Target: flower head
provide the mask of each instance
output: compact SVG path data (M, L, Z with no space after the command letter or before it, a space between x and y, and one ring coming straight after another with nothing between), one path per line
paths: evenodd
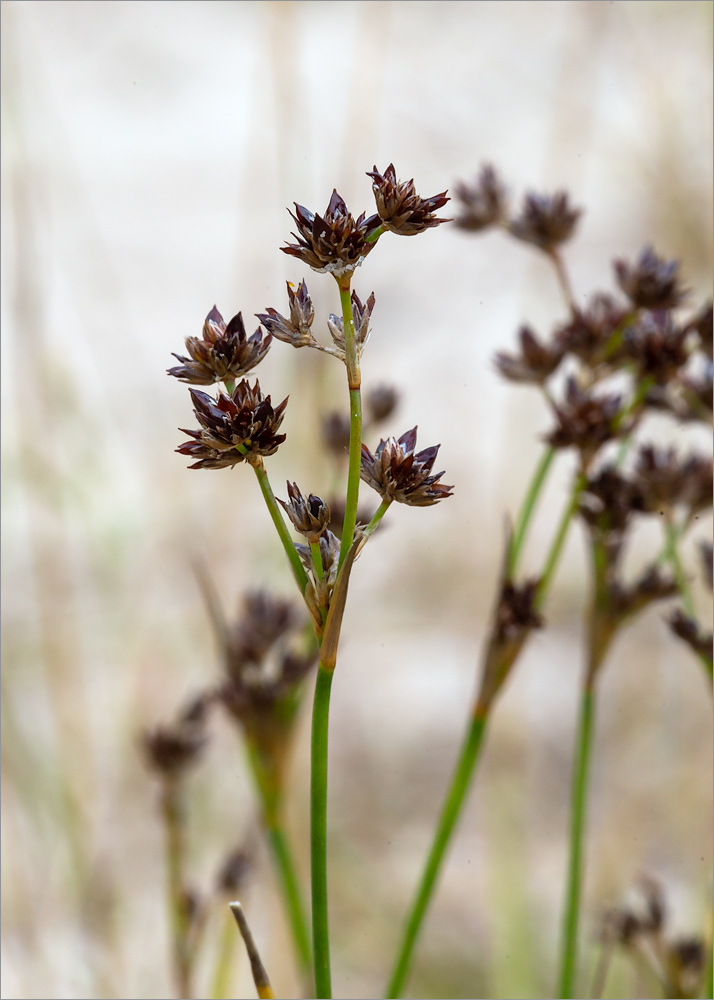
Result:
M348 212L346 203L334 189L329 204L324 216L317 215L295 202L295 213L290 213L296 224L299 233L293 235L298 242L280 248L286 253L299 259L316 271L333 273L337 277L354 270L373 248L374 244L367 240L367 236L379 226L378 216L366 217L364 212L356 219Z
M582 210L570 206L568 192L560 191L552 195L541 195L530 193L526 195L520 215L510 223L509 229L512 235L521 240L535 245L547 252L551 252L559 245L571 237Z
M353 290L351 297L355 335L355 341L358 359L361 356L370 334L369 324L375 303L375 296L372 292L366 302L362 302L357 294ZM346 353L343 318L331 313L328 320L328 328L336 349L335 353L340 357L344 358Z
M306 285L303 279L296 292L292 283L287 282L290 318L288 319L272 308L267 308L265 314L257 314L257 318L273 337L297 348L307 346L314 347L318 346L310 331L314 318L314 307Z
M247 338L241 312L234 316L226 325L220 312L214 306L205 320L202 338L188 337L185 342L189 357L173 354L181 364L168 370L169 374L187 383L207 385L220 381L239 379L249 373L266 355L271 343L270 335L264 338L259 328L250 338Z
M687 362L689 354L686 344L688 333L687 327L676 327L669 312L658 311L651 313L646 313L631 327L625 333L623 339L623 355L635 362L641 378L648 377L658 385L663 385L670 381Z
M617 422L621 400L619 395L605 395L597 397L580 388L574 378L568 378L564 404L554 406L557 426L545 439L555 448L576 447L581 453L583 461L586 466L602 445L624 433L627 427Z
M366 394L365 401L365 405L370 421L376 423L384 421L393 413L399 402L399 394L393 386L384 384L375 386Z
M426 199L421 198L416 192L413 179L405 182L397 180L394 164L390 164L382 175L375 165L373 170L367 174L372 180L372 185L380 221L383 228L400 235L407 236L416 235L449 220L435 217L434 213L450 200L446 195L446 191Z
M564 353L576 356L587 365L594 367L604 363L616 365L622 356L617 342L627 315L627 310L617 304L611 296L603 293L596 293L584 309L576 311L569 323L558 330L557 340Z
M658 256L650 246L643 250L635 263L631 265L623 260L616 260L614 266L618 284L634 306L638 308L661 310L675 308L685 296L686 292L679 284L678 274L679 262L675 260L666 261Z
M296 530L305 536L310 544L317 542L325 530L330 520L330 507L318 496L311 494L307 497L303 496L296 484L287 482L288 502L278 501L286 512Z
M497 224L503 220L506 212L506 190L492 166L488 164L483 166L477 179L471 186L461 182L456 188L456 195L461 205L461 213L456 220L456 225L465 230L478 231Z
M498 352L495 357L495 365L503 376L511 381L538 383L542 384L555 371L563 357L563 351L557 343L545 344L540 342L529 326L522 326L519 332L521 348L520 355L514 355L504 352Z
M443 472L433 475L431 471L440 446L432 446L415 454L417 431L416 427L396 439L392 437L380 441L373 455L366 445L362 444L361 478L384 498L414 506L429 506L451 495L452 487L438 483Z
M195 414L201 426L200 430L183 430L192 440L184 442L175 450L196 460L189 468L219 468L230 467L251 457L272 455L285 439L285 435L277 433L282 421L288 398L273 409L270 396L263 397L258 380L252 388L247 380L242 380L230 395L220 392L217 400L200 390L190 389Z

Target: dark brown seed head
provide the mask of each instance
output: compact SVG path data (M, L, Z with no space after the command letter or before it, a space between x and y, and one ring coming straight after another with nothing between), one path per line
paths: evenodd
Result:
M174 725L158 726L144 733L142 739L142 747L145 759L149 767L156 772L168 776L177 776L198 762L206 741L204 728L200 725L184 722L180 722Z
M189 468L221 468L233 466L252 456L272 456L286 436L277 432L283 419L287 398L274 409L269 396L263 397L258 380L252 388L247 380L242 380L230 395L220 392L217 400L198 390L190 389L195 414L201 426L200 430L183 430L192 440L183 443L175 450L196 460Z
M610 604L612 611L616 618L621 620L638 612L655 601L670 598L678 593L677 583L671 577L664 575L658 566L652 565L645 570L635 584L627 586L614 579L610 585Z
M408 236L416 235L449 220L435 217L434 213L449 201L446 191L423 200L416 192L413 180L405 182L397 180L394 164L390 164L382 175L376 167L366 175L372 178L372 185L380 221L384 228L399 235Z
M665 310L677 307L685 296L687 292L680 286L678 277L679 261L667 261L658 257L650 246L643 250L635 263L631 264L623 260L616 260L614 265L617 282L635 308Z
M687 362L689 355L686 344L688 333L686 328L677 326L669 313L662 311L645 313L638 321L625 332L622 345L622 355L634 362L639 378L649 378L659 385L664 385L677 375L679 371Z
M543 384L557 368L563 356L563 351L556 343L546 344L539 341L530 327L522 326L519 332L521 350L519 356L499 351L495 357L495 364L502 376L513 381Z
M332 273L337 277L354 270L373 249L374 243L367 241L367 236L379 227L380 222L377 216L366 218L364 212L356 219L348 212L346 203L334 189L327 210L322 217L295 203L295 213L291 213L299 232L292 234L298 242L280 248L286 253L299 259L316 271Z
M581 496L579 507L580 514L589 525L601 534L614 533L620 534L625 531L634 512L642 511L644 507L643 500L635 483L620 474L614 466L606 466L597 475L589 479Z
M679 456L674 448L658 448L651 445L641 446L638 454L635 475L635 484L641 495L646 510L653 513L670 512L677 506L686 507L688 517L708 507L712 504L712 459L707 456L692 454L683 459Z
M492 166L487 164L483 166L477 179L470 185L459 183L456 188L456 194L462 212L455 221L460 228L471 231L478 231L497 224L504 220L507 208L507 192Z
M230 852L224 861L220 869L216 880L218 891L234 898L244 888L245 884L251 873L252 865L252 858L245 848L241 847Z
M375 302L375 297L373 292L364 304L353 290L351 297L357 356L361 357L365 345L369 337L370 332L369 325ZM343 318L331 313L328 320L328 328L337 349L336 353L341 357L345 357L346 349Z
M244 377L260 362L267 353L271 342L269 335L264 338L259 328L249 339L246 335L241 313L233 317L227 326L215 305L205 320L202 338L188 337L185 342L189 357L173 354L182 365L169 369L167 373L182 381L193 384L208 385L218 381L233 380Z
M559 345L563 353L574 355L592 368L604 363L615 365L621 360L621 351L618 344L627 312L608 295L603 293L598 293L593 296L585 309L578 310L568 324L559 329L556 336Z
M369 419L372 423L378 423L384 421L393 413L399 402L399 394L393 386L387 385L378 385L372 389L366 394L365 403Z
M557 426L545 439L555 448L575 447L580 451L583 462L586 466L603 445L626 432L627 428L616 420L620 412L621 397L617 395L608 395L596 396L580 388L574 378L568 378L564 403L554 406Z
M508 579L503 582L499 603L496 614L496 634L497 642L503 645L522 641L524 635L532 629L541 628L543 624L543 617L535 610L535 601L540 581L536 578L519 585Z
M443 485L438 482L443 472L434 475L430 474L440 446L433 446L418 453L414 452L417 434L416 427L396 439L391 437L386 440L381 440L373 455L366 445L362 444L361 478L384 498L414 506L429 506L451 495L452 487Z
M712 303L708 302L687 324L687 328L695 332L699 339L699 345L710 360L712 359L713 333L713 322Z
M348 452L350 436L350 422L349 417L333 410L322 419L322 433L326 446L338 456L342 456Z
M510 223L509 228L512 235L521 240L535 245L549 253L572 236L582 210L570 206L568 192L560 191L552 195L541 195L530 193L526 195L520 215Z
M711 542L702 542L700 545L700 555L705 576L709 589L713 590L713 547Z
M713 654L713 637L711 632L704 632L695 620L687 616L683 609L677 608L668 619L668 623L672 632L689 645L695 653L707 657L711 662Z
M256 314L259 320L270 334L277 339L297 348L308 346L314 347L318 345L310 332L314 317L314 307L305 282L301 281L296 293L293 285L287 281L290 318L286 318L272 308L267 308L265 314Z
M305 536L310 544L317 542L330 521L330 508L322 499L313 494L305 497L294 483L287 482L288 502L278 500L286 512L296 530Z
M228 675L236 680L241 677L247 665L260 665L276 643L297 624L293 603L276 597L264 591L253 591L244 596L241 614L228 632L226 644L226 667Z

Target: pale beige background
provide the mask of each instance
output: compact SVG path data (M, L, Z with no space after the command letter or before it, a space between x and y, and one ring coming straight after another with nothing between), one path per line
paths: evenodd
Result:
M611 283L611 259L652 241L662 254L679 257L698 297L707 294L711 264L711 4L707 2L93 2L2 3L4 576L3 995L9 997L167 997L169 988L155 789L137 759L136 735L216 675L215 653L188 559L196 551L209 563L230 608L247 586L291 587L249 471L189 473L173 449L192 420L186 390L163 372L215 302L226 316L285 307L284 280L306 277L323 319L337 304L332 283L282 254L292 199L321 212L336 185L355 213L373 206L366 170L391 162L427 196L473 176L485 159L495 163L516 193L567 186L587 212L567 256L578 295ZM401 919L459 743L499 562L506 514L517 506L549 419L536 393L500 383L490 361L526 317L542 331L564 314L551 273L535 253L500 236L473 237L444 226L417 239L385 238L359 273L355 287L378 300L363 371L366 384L389 380L403 391L403 404L389 431L418 425L424 446L437 441L455 497L435 509L398 509L357 566L334 692L330 814L336 990L343 997L379 996ZM578 677L580 616L587 585L582 537L574 530L549 608L550 629L534 639L496 714L481 774L426 930L413 995L550 995L564 865L567 789ZM663 880L678 930L700 930L711 876L711 702L697 664L653 612L621 638L604 678L593 781L585 934L591 935L599 908L620 902L642 870ZM258 375L275 399L290 392L286 444L268 465L278 492L286 476L319 493L330 480L315 427L322 408L342 401L342 374L331 360L275 344ZM207 883L225 848L252 827L251 793L233 738L225 731L194 780L196 879ZM246 901L281 996L295 988L267 859L261 858ZM558 514L570 469L564 458L543 506L525 561L536 572ZM303 725L296 759L291 821L306 873L307 730ZM656 532L642 532L634 564L660 544ZM233 996L254 995L243 961Z

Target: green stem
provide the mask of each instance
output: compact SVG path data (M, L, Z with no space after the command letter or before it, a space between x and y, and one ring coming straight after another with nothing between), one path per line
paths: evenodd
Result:
M294 573L300 591L304 594L307 584L307 575L283 518L281 511L273 492L261 457L252 458L251 464L255 472L262 493L274 524Z
M690 588L678 549L678 543L683 533L676 527L671 516L667 515L665 521L665 550L666 558L670 563L683 605L688 617L695 619L695 610Z
M235 924L232 916L224 919L224 923L220 938L216 963L212 977L210 995L213 1000L226 1000L229 990L233 965L233 958L235 951Z
M707 948L707 957L704 981L704 990L702 995L705 1000L714 1000L714 952L712 948L712 943L711 938L705 938L705 945Z
M368 538L373 534L382 518L391 505L392 501L385 498L378 509L375 513L363 532L364 536Z
M556 570L565 542L570 524L574 515L577 510L580 497L587 481L584 473L579 473L576 478L572 493L564 510L541 574L540 581L534 600L534 606L538 611L542 608Z
M442 862L469 787L473 772L478 760L487 721L486 715L480 714L473 716L442 811L433 841L419 885L406 921L398 956L386 994L387 998L398 998L402 990L409 970L416 940L428 906L433 895Z
M508 579L513 579L523 548L527 531L534 512L535 506L542 489L557 450L550 446L545 448L534 471L529 487L520 510L512 537L508 555L507 572Z
M168 900L171 919L173 968L176 991L179 998L190 998L192 994L192 974L191 951L189 945L190 919L184 875L185 849L185 817L182 800L182 790L178 782L166 777L161 791L161 806L166 838L166 859Z
M582 882L582 870L583 838L588 787L589 763L592 745L594 706L594 690L587 683L582 692L576 741L576 751L572 781L572 789L568 871L566 890L566 901L563 922L560 975L558 996L563 1000L574 997L574 985L576 972L578 931Z
M331 985L326 862L327 840L326 810L327 804L328 734L330 694L333 676L333 670L326 670L320 663L317 674L312 721L311 778L311 866L313 945L316 998L323 1000L331 997Z
M344 276L338 280L343 319L343 325L345 340L345 362L347 370L350 405L350 437L346 502L340 551L339 565L341 566L353 542L356 521L360 479L362 434L361 376L358 362L349 276Z
M321 552L319 542L311 542L310 547L314 571L317 580L322 580L324 575Z

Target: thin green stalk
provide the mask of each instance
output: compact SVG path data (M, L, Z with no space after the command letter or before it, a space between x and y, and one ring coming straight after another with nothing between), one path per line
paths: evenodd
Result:
M309 977L312 960L308 920L294 860L284 828L282 804L282 795L267 771L257 747L248 740L248 756L261 803L262 819L270 848L301 974L303 978Z
M688 616L692 619L696 618L694 605L688 580L679 553L678 544L683 532L678 530L671 517L667 516L665 520L665 555L671 566L684 608Z
M221 932L216 963L212 977L210 993L211 1000L226 1000L229 990L234 959L235 929L234 918L224 918L224 924Z
M577 956L577 947L582 881L582 870L583 838L588 787L589 763L592 746L594 707L594 691L590 684L586 683L582 692L576 740L576 751L572 781L571 815L569 845L569 859L566 890L566 901L563 923L561 957L558 997L564 1000L574 997Z
M329 704L333 670L327 670L320 663L317 674L312 721L311 776L311 865L313 948L316 998L323 1000L331 997L331 985L327 885L327 829L326 818L327 794Z
M360 480L362 430L361 376L358 362L349 276L344 276L338 280L343 319L343 325L345 340L345 362L347 370L350 405L350 437L346 502L340 551L339 565L341 566L352 544L355 530Z
M541 574L540 581L534 600L534 606L538 611L542 608L555 573L564 546L571 521L577 510L580 497L587 481L585 474L580 472L576 478L571 496L564 510Z
M423 873L406 922L396 963L386 993L387 998L398 998L402 990L409 970L416 940L428 906L433 895L441 865L470 784L473 772L479 757L488 716L479 714L473 716L452 780Z
M171 921L173 973L177 997L187 1000L192 996L192 972L191 951L189 943L190 921L184 875L185 849L185 820L179 782L168 777L164 781L161 793L161 805L166 841L167 892Z
M523 548L527 531L536 505L557 450L552 445L544 449L534 472L517 519L508 553L507 574L508 578L513 579Z
M365 537L369 538L373 534L382 518L391 505L392 501L384 498L378 509L373 516L369 523L364 529L363 533Z
M256 475L262 493L274 524L294 573L300 591L304 594L307 584L307 575L283 518L281 511L273 492L261 456L252 458L251 463Z
M310 547L313 566L317 580L322 580L324 571L323 570L322 557L319 542L311 542Z

